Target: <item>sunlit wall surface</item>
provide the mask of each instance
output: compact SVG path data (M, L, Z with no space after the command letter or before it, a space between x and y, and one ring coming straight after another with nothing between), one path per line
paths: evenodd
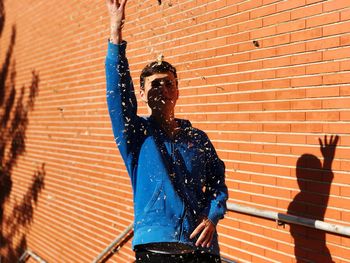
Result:
M136 90L139 90L138 77L142 68L161 54L178 69L180 92L176 116L189 119L194 126L206 131L226 165L226 178L230 196L229 202L349 226L350 216L350 1L343 0L163 0L160 6L157 0L133 1L128 2L124 37L128 42L127 52ZM48 262L90 262L133 221L131 184L114 141L106 105L104 63L110 27L104 0L82 1L0 0L0 243L2 262L15 262L28 247ZM350 238L296 226L280 226L275 222L229 211L218 227L222 255L238 262L297 262L346 262L350 262ZM133 262L133 253L129 239L107 262ZM139 114L146 114L146 106L139 101Z

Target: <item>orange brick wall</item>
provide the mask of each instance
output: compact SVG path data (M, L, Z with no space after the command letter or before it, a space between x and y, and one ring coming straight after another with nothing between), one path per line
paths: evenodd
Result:
M180 89L176 116L190 119L193 125L206 131L226 164L230 202L283 213L294 208L299 215L332 223L350 226L350 59L350 2L345 0L163 0L160 6L156 0L134 1L128 3L124 38L129 42L127 52L136 88L139 74L144 65L161 54L178 68ZM106 108L104 64L109 28L104 0L76 1L0 0L0 110L1 204L0 252L4 262L14 262L28 247L49 262L90 262L133 221L131 185L114 141ZM275 222L229 211L218 226L222 255L240 262L295 262L294 243L300 256L313 262L326 262L330 259L322 254L327 246L334 262L350 262L350 238L294 226L279 226ZM339 136L331 173L322 170L323 159L319 143L326 134ZM133 262L130 240L107 262ZM146 114L145 106L139 103L139 114ZM298 188L297 175L303 189Z

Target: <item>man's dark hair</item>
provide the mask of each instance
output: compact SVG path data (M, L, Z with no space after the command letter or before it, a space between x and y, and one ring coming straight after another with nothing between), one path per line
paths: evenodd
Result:
M145 78L150 76L154 74L161 73L165 73L172 72L177 82L177 77L176 68L169 63L165 61L161 61L161 63L157 61L154 61L147 65L142 71L140 77L140 88L143 89L144 89L145 82Z

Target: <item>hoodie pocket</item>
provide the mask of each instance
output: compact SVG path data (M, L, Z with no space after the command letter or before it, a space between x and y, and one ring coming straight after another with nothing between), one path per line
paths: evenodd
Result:
M164 206L165 201L164 196L162 184L162 182L158 182L152 195L150 199L146 205L144 209L144 213L155 212L159 213L160 212L164 212L165 204Z

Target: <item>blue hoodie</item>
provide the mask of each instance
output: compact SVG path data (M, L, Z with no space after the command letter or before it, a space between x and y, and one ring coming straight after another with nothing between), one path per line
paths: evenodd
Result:
M137 104L127 59L125 55L126 41L119 45L108 43L108 50L105 63L107 84L107 103L115 139L131 180L133 192L134 210L134 230L133 247L150 243L167 242L181 243L206 252L219 255L219 248L216 232L214 236L210 248L195 247L196 240L199 236L191 240L189 236L200 222L200 217L205 216L215 225L222 219L226 210L226 201L228 197L227 188L225 184L225 170L224 163L219 159L213 146L206 134L202 131L192 127L189 121L176 119L182 129L174 138L170 139L165 134L150 117L141 117L137 115Z

